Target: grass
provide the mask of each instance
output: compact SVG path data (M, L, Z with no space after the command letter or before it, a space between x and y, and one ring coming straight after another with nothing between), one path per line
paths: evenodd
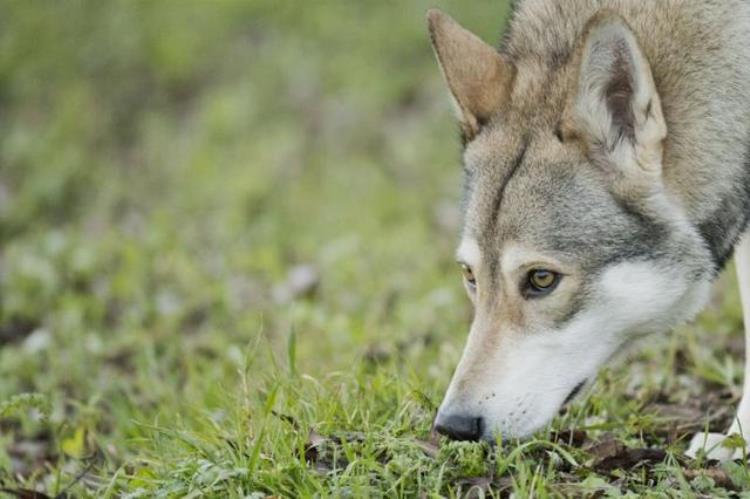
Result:
M77 497L458 496L733 496L750 486L750 475L743 463L719 464L683 458L687 438L702 428L725 429L740 393L742 345L740 308L731 276L721 280L713 304L696 323L649 342L623 366L604 371L594 389L531 441L496 446L438 441L429 436L433 416L461 351L471 311L453 262L459 190L458 143L446 95L425 36L424 11L435 3L490 41L498 38L507 6L502 2L391 2L159 1L71 1L50 3L0 1L0 487L10 498L28 491Z

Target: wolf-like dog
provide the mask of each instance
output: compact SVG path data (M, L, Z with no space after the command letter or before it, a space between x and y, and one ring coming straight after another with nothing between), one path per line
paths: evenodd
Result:
M694 317L706 302L710 286L733 253L736 257L747 337L750 337L750 236L745 236L750 212L750 3L746 0L520 0L515 2L500 50L491 47L437 9L427 13L431 42L457 111L464 144L465 189L462 236L457 255L475 312L466 347L437 415L434 428L453 439L525 438L543 427L596 376L599 367L642 336L666 330ZM747 358L745 392L730 432L750 436L750 362ZM720 444L722 434L699 434L692 440L690 454L704 447L713 458L733 458Z

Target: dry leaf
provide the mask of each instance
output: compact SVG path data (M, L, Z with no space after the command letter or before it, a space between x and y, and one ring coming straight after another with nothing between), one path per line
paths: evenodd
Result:
M717 486L729 490L737 490L737 488L727 473L727 472L720 468L709 468L707 469L692 470L690 469L683 470L684 475L688 480L692 480L697 477L704 476L712 479Z
M597 471L604 472L609 472L618 469L627 471L636 467L644 463L653 463L662 462L667 456L666 451L659 449L638 448L634 449L626 448L616 455L599 460L594 466Z

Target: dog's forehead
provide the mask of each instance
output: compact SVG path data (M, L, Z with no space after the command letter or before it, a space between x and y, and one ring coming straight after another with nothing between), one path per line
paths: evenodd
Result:
M481 138L467 148L465 159L467 172L465 201L464 234L477 242L479 253L490 261L499 261L501 249L511 242L539 252L575 260L584 267L594 268L624 256L631 240L655 229L629 212L609 191L605 176L563 145L554 145L551 140L527 135L509 133Z
M562 146L542 137L540 132L514 126L498 127L481 135L467 147L464 158L466 170L465 216L466 230L479 240L496 242L519 235L519 231L527 232L536 230L537 225L550 226L552 217L556 218L556 226L564 226L562 219L569 213L577 211L579 206L571 201L592 194L598 198L596 189L587 188L585 174L585 165L577 164L577 158L565 157L568 153Z

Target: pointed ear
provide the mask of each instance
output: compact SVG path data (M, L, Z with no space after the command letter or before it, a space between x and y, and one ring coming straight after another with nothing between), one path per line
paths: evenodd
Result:
M428 25L433 47L446 82L454 100L465 135L470 139L476 135L483 123L501 106L507 95L513 72L512 68L496 50L462 27L447 15L436 9L431 9L427 14Z
M633 32L625 20L614 12L602 11L589 21L578 49L579 65L572 102L572 126L588 145L590 154L614 166L636 165L648 171L661 172L662 144L667 132L659 97L649 64Z

